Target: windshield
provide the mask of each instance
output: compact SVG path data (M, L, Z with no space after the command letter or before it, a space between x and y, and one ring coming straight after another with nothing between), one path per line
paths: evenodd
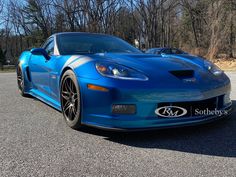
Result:
M106 53L141 53L141 51L140 51L128 43L116 37L105 35L89 34L85 34L81 33L83 34L66 34L58 35L57 40L58 47L61 55L66 55L85 54Z

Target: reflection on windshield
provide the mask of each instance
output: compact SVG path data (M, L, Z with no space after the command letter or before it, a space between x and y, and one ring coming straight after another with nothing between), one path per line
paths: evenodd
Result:
M61 34L63 35L59 35L57 41L59 50L62 55L84 54L108 53L141 53L141 51L140 51L128 43L118 38L111 36L106 35L86 34Z

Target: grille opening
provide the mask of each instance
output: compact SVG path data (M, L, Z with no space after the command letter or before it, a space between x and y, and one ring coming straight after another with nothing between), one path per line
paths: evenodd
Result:
M178 78L183 79L187 78L191 78L194 77L194 71L192 70L177 70L173 71L169 71L169 72Z

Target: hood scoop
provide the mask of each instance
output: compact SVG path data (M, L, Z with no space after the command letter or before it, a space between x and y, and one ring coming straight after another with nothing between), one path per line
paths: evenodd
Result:
M194 76L194 70L172 70L174 71L169 71L170 73L180 79L193 78Z

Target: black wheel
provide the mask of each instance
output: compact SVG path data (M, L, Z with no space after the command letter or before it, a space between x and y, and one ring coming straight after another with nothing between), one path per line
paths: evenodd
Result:
M63 75L61 81L60 98L61 96L61 106L63 115L68 126L69 126L74 129L77 129L81 127L81 120L80 115L81 111L80 92L78 82L74 73L70 70L67 70Z
M24 84L24 76L22 70L20 66L17 66L17 78L18 90L21 95L25 97L28 96L28 95L24 93L24 87L25 89Z

